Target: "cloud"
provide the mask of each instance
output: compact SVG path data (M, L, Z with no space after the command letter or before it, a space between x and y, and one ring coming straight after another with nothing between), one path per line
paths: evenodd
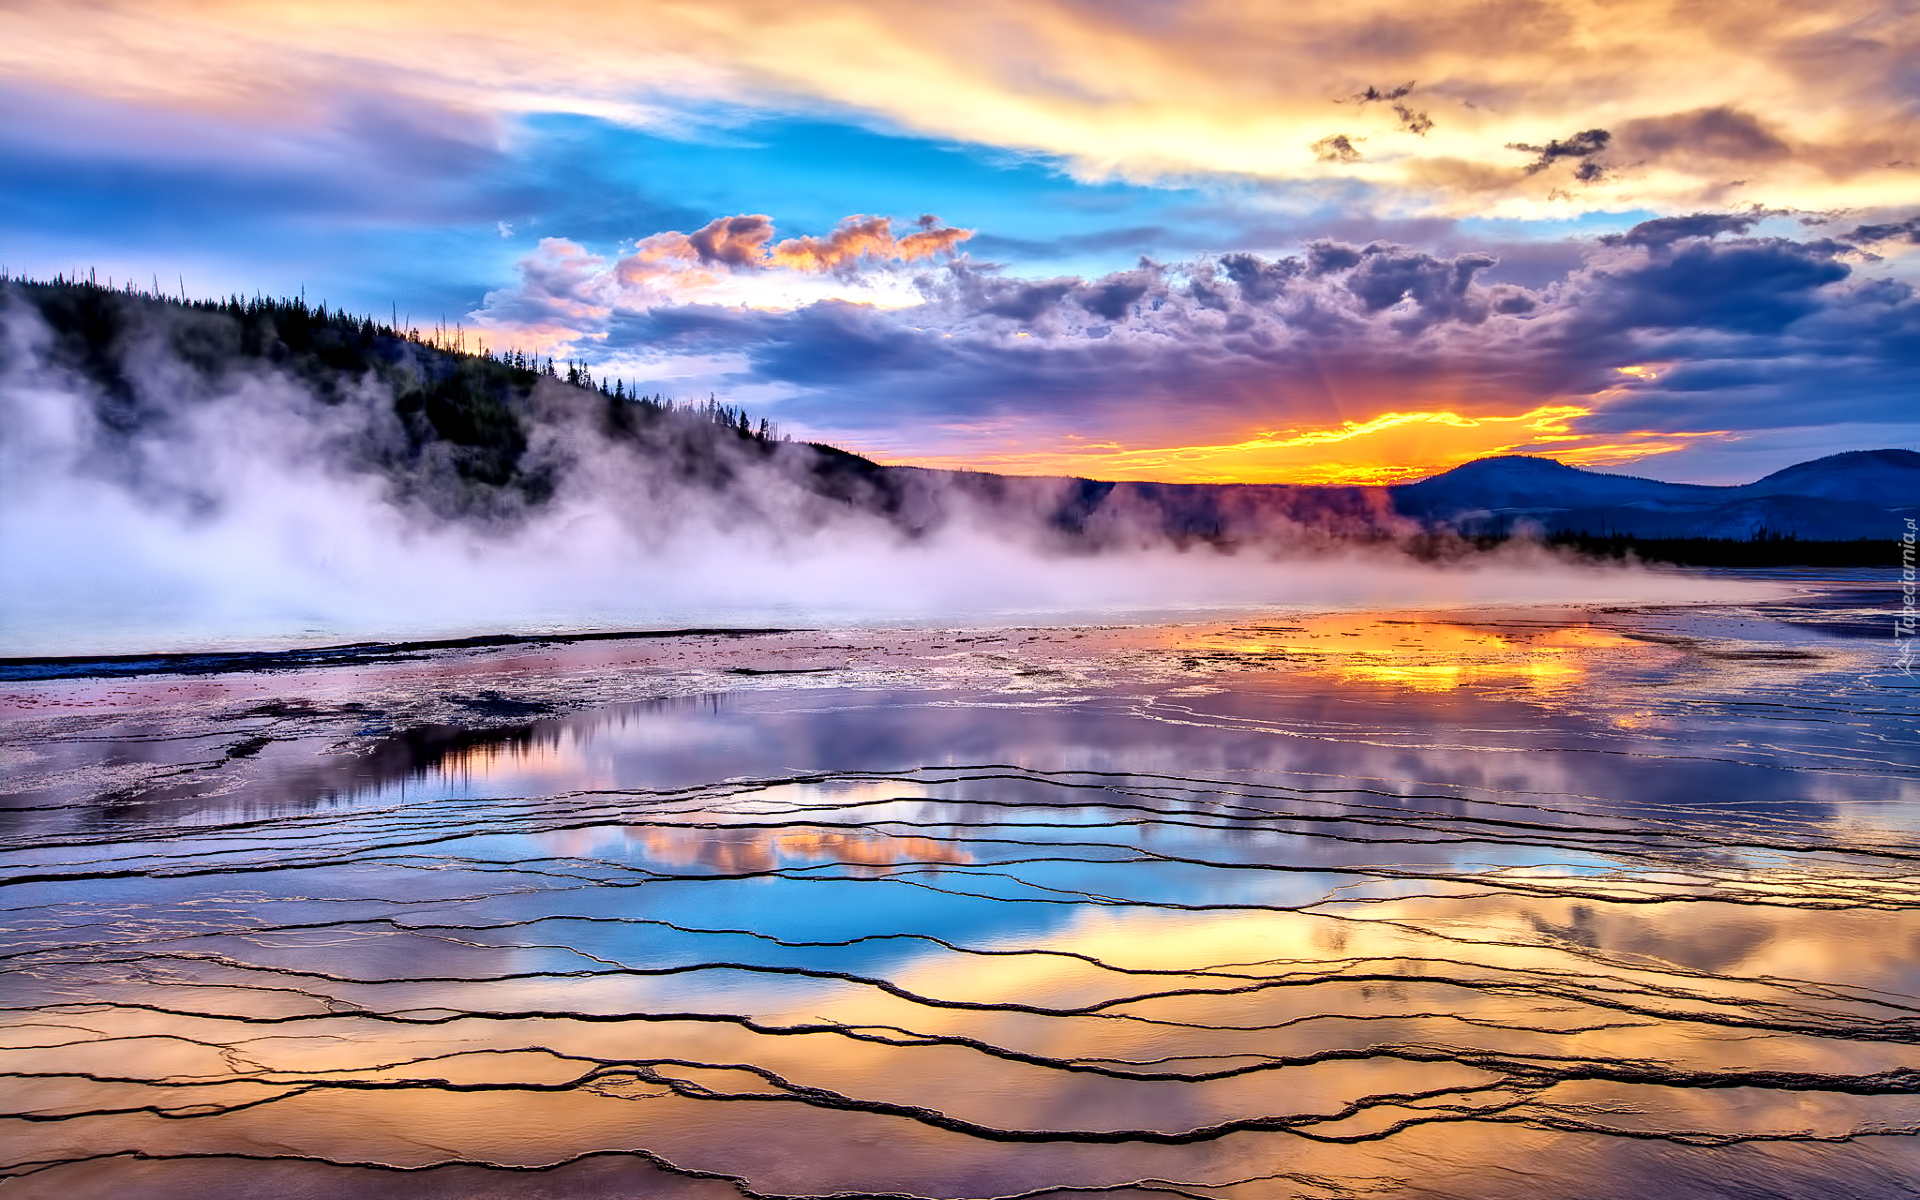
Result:
M1392 106L1400 124L1400 130L1423 137L1433 128L1435 123L1426 112L1415 111L1404 105L1396 104Z
M1920 215L1903 221L1858 226L1846 236L1851 242L1873 244L1897 241L1920 245Z
M848 217L825 238L807 237L786 240L772 248L770 257L773 264L811 271L827 271L871 260L917 261L950 251L974 235L972 230L944 227L936 216L929 214L918 219L916 232L897 238L892 233L890 217Z
M1220 268L1234 284L1243 300L1256 304L1277 300L1284 295L1288 286L1302 271L1301 263L1295 258L1269 262L1251 253L1231 253L1219 257ZM1310 269L1319 270L1326 254L1331 251L1342 256L1353 252L1354 257L1342 265L1351 266L1358 262L1357 252L1344 247L1336 248L1323 243L1315 246L1309 257ZM1196 278L1193 287L1207 287L1204 278Z
M1352 101L1363 104L1376 101L1387 102L1398 101L1411 93L1416 85L1414 81L1409 82L1389 90L1382 90L1374 86L1370 85L1361 92L1349 97Z
M1357 163L1363 157L1354 144L1354 139L1345 134L1335 134L1322 138L1311 144L1310 149L1314 152L1316 161L1323 163Z
M1387 103L1396 116L1401 130L1422 137L1434 127L1434 122L1426 112L1413 110L1410 106L1399 102L1414 91L1416 84L1411 82L1384 91L1372 85L1348 98L1363 106L1374 101ZM1321 161L1354 161L1350 159L1323 159Z
M1496 264L1497 259L1481 254L1463 254L1444 261L1426 253L1396 247L1370 246L1359 253L1359 261L1346 279L1346 287L1372 314L1411 300L1422 323L1450 320L1477 323L1487 317L1487 307L1474 298L1474 275Z
M717 217L690 234L667 230L634 241L631 251L610 261L564 238L548 238L517 265L519 285L490 292L473 316L482 328L545 349L595 329L616 310L695 303L789 309L831 298L896 306L918 302L910 281L892 268L949 253L973 232L946 226L931 214L919 218L912 233L896 238L888 217L854 216L843 220L828 236L775 240L775 223L764 213Z
M981 313L1028 324L1054 309L1080 285L1073 279L1031 283L1005 280L989 276L962 276L981 300L977 308Z
M1076 301L1090 313L1110 321L1121 321L1128 315L1133 305L1149 291L1152 283L1135 278L1112 278L1078 290Z
M1623 234L1603 235L1600 240L1603 244L1642 246L1654 251L1665 251L1677 242L1693 239L1712 238L1722 233L1743 234L1764 218L1762 213L1732 214L1695 213L1687 216L1659 218L1639 223Z
M700 262L735 267L760 265L774 231L771 219L763 214L717 218L695 233L685 236L684 245ZM678 238L678 234L655 235L661 239Z
M726 362L699 386L774 397L783 424L894 458L1056 470L1158 470L1179 478L1298 478L1309 464L1289 447L1335 445L1327 470L1357 478L1436 469L1479 453L1518 448L1604 465L1809 423L1876 426L1909 421L1899 399L1920 387L1920 303L1904 282L1859 274L1843 242L1751 236L1761 214L1701 213L1644 222L1623 234L1583 243L1571 267L1528 287L1498 280L1499 255L1470 248L1443 254L1390 242L1317 241L1286 257L1236 253L1141 265L1102 277L1025 278L961 257L912 270L912 303L888 308L835 296L781 310L665 302L643 309L614 305L583 330L599 353L639 378L685 377L688 361ZM1371 431L1333 444L1314 437L1353 426ZM1520 419L1539 411L1557 414L1547 426Z
M557 0L536 10L505 0L470 0L456 22L435 6L340 0L322 19L268 0L98 0L79 10L58 0L18 0L0 66L21 87L275 127L335 123L346 110L467 112L507 126L527 113L576 113L687 136L756 111L848 113L925 136L1054 156L1083 178L1182 179L1203 175L1320 185L1332 179L1362 184L1393 210L1520 216L1640 207L1664 211L1724 203L1730 189L1764 206L1824 209L1889 206L1913 195L1920 154L1910 64L1920 56L1920 23L1900 5L1813 9L1785 0L1719 6L1628 0L1599 9L1578 0L1508 0L1471 8L1391 0L1367 6L1316 0L1276 8L1212 2L1146 9L1055 0L995 0L931 13L900 0L832 0L772 7L746 0L650 8L643 22L613 0ZM1328 132L1333 104L1353 100L1346 129ZM367 124L356 137L385 138L404 121ZM1532 164L1513 164L1506 146L1534 147ZM1370 153L1326 155L1335 136ZM1570 195L1561 169L1569 162L1585 187ZM1586 137L1610 132L1605 158Z
M1551 140L1542 145L1523 143L1511 143L1505 148L1537 155L1536 159L1523 168L1526 174L1533 175L1546 170L1560 159L1576 159L1578 163L1574 170L1574 178L1589 183L1604 176L1604 166L1595 158L1606 149L1613 136L1606 129L1589 129L1573 135L1564 140Z
M1678 248L1659 243L1662 252L1614 267L1602 275L1589 273L1577 314L1569 321L1576 331L1604 338L1638 330L1701 330L1759 336L1783 334L1789 326L1831 302L1821 289L1846 279L1852 270L1836 258L1837 245L1825 242L1806 244L1779 239L1754 239L1721 246L1697 235Z
M936 216L924 215L916 223L916 232L895 238L889 216L849 216L825 237L802 237L773 242L775 228L771 218L763 214L718 217L690 235L671 232L648 236L622 264L628 275L643 275L665 269L650 264L696 263L705 266L752 270L779 268L818 273L877 261L913 262L949 251L972 236L972 230L944 227Z
M1789 156L1793 151L1786 141L1755 116L1731 105L1720 105L1679 113L1635 119L1624 123L1618 131L1617 147L1625 157L1722 162L1736 164L1767 164Z

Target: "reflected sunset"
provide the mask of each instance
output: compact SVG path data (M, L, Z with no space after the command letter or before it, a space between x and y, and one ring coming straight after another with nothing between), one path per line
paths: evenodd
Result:
M1249 665L1270 666L1277 660L1305 672L1345 683L1360 683L1437 693L1464 687L1520 686L1547 692L1576 685L1590 673L1595 651L1614 651L1633 642L1614 631L1583 624L1555 626L1531 615L1510 624L1454 625L1442 618L1358 620L1348 617L1304 618L1297 623L1240 629L1174 641L1179 649L1208 654L1229 664L1235 656L1247 658Z

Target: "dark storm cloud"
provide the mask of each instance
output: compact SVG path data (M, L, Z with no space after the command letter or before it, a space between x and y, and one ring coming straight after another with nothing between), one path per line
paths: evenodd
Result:
M1120 279L1081 289L1075 297L1079 304L1090 312L1112 321L1122 320L1127 316L1133 304L1146 294L1149 289L1148 284L1130 279Z
M1308 273L1316 277L1350 269L1360 264L1362 252L1353 246L1331 241L1316 242L1309 248L1306 261Z
M888 376L929 377L955 369L964 350L933 333L907 327L866 306L829 302L807 306L780 324L775 335L762 341L752 354L757 369L768 376L799 384L823 384Z
M1347 288L1374 314L1411 299L1424 322L1451 320L1474 323L1485 318L1486 306L1471 301L1475 274L1493 265L1496 260L1486 255L1468 254L1444 261L1423 252L1396 247L1370 246L1361 252L1361 260L1347 279Z
M1253 304L1261 304L1278 298L1284 293L1287 285L1301 273L1303 267L1297 259L1287 259L1271 262L1249 253L1231 253L1219 257L1220 267L1235 285L1244 299Z
M1210 281L1197 278L1189 282L1187 294L1201 308L1223 313L1230 310L1231 302L1226 293Z
M1536 155L1535 160L1524 168L1527 175L1537 174L1563 159L1575 160L1574 177L1584 182L1598 181L1604 174L1606 169L1595 157L1606 150L1613 137L1608 130L1595 128L1583 131L1563 140L1551 140L1543 145L1524 143L1509 143L1506 148Z
M1516 234L1500 235L1464 227L1459 219L1444 217L1389 217L1342 207L1318 209L1298 216L1283 216L1225 203L1196 204L1168 212L1170 217L1217 227L1219 232L1197 241L1192 250L1203 251L1224 245L1280 249L1328 244L1358 246L1379 243L1419 246L1440 255L1470 252L1490 254L1500 260L1487 274L1504 282L1537 288L1559 280L1581 265L1590 246L1570 239L1541 240Z
M1043 283L1029 283L974 276L977 281L976 295L980 298L979 310L987 314L1022 322L1032 321L1056 307L1079 285L1075 280L1060 280Z
M1844 237L1850 242L1871 244L1894 241L1903 241L1909 244L1920 245L1920 215L1900 222L1860 225Z
M683 352L719 352L745 345L758 344L778 337L782 328L792 325L791 315L769 313L758 310L697 304L616 311L608 340L612 346L642 344L671 346Z
M1663 116L1626 121L1617 128L1617 148L1626 158L1711 160L1737 164L1767 162L1790 156L1793 148L1754 116L1735 107L1722 105Z
M703 305L689 305L615 314L605 340L609 348L639 347L670 348L683 353L745 352L760 377L813 386L869 385L892 376L919 379L951 371L965 355L967 345L904 324L869 306L825 301L786 313Z
M1720 234L1743 234L1765 217L1764 213L1732 214L1695 213L1687 216L1659 218L1640 223L1623 234L1603 235L1600 240L1605 245L1633 245L1663 252L1677 242L1690 239L1712 238Z
M1777 334L1826 303L1819 289L1847 278L1851 268L1833 257L1840 248L1831 242L1804 244L1776 238L1721 245L1697 238L1662 255L1648 257L1644 262L1593 278L1582 296L1576 326L1599 334L1640 329L1700 329L1760 335Z

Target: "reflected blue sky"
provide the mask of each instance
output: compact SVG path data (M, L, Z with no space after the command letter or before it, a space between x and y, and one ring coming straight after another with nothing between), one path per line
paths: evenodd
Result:
M1920 970L1911 894L1920 776L1913 690L1863 620L1883 595L1855 585L1824 603L1688 612L1294 616L1199 627L1019 631L981 640L867 630L659 645L683 665L665 676L617 642L446 655L228 679L47 680L9 743L37 784L10 796L9 940L25 1022L6 1055L30 1092L102 1106L132 1085L171 1106L164 1134L218 1155L266 1138L348 1194L338 1163L551 1162L642 1149L678 1166L742 1177L763 1194L973 1194L985 1169L998 1196L1148 1177L1192 1184L1302 1169L1343 1186L1440 1171L1466 1196L1525 1167L1532 1195L1558 1200L1638 1200L1659 1177L1716 1198L1745 1138L1762 1138L1776 1168L1892 1200L1914 1157L1902 1027ZM380 728L371 699L525 716L580 687L657 691L677 680L727 685L536 719ZM998 686L903 666L870 686L767 667L825 640L840 662L903 651L996 664ZM143 1112L49 1117L74 1150L159 1143ZM221 1187L194 1158L168 1166L169 1178ZM595 1195L543 1174L557 1197Z

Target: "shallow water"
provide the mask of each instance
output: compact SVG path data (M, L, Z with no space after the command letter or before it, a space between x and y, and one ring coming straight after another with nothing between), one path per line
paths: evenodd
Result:
M1859 588L1749 608L1338 614L1152 628L805 634L425 655L306 672L15 684L4 702L9 801L6 1192L27 1196L1477 1196L1905 1196L1920 1173L1920 702L1895 661L1887 596Z

